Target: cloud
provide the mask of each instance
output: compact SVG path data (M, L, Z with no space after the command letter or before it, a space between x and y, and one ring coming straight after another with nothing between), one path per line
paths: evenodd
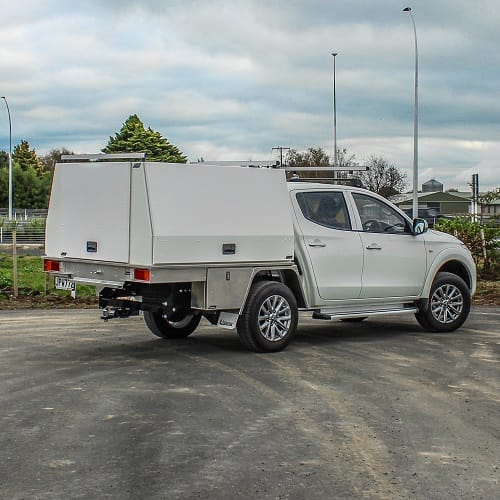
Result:
M40 151L63 146L81 152L98 152L132 112L180 147L190 158L231 159L231 150L238 158L269 158L272 146L280 145L303 149L314 145L332 149L332 51L337 51L337 141L362 159L372 154L381 154L411 173L413 126L413 32L409 16L394 1L328 0L245 0L204 2L200 0L83 0L73 5L59 0L20 0L3 6L4 24L0 33L0 95L7 95L12 110L14 142L26 139ZM413 8L419 39L420 173L436 177L450 187L466 188L470 171L478 171L483 187L500 185L496 166L500 145L500 101L497 96L500 85L500 54L496 44L500 12L493 0L422 0ZM5 148L5 113L0 109L0 150Z

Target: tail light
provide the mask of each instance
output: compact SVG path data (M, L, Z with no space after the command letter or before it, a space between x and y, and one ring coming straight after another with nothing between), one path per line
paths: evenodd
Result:
M44 260L44 271L51 272L56 272L60 271L60 261L53 260L47 259L48 260Z
M150 281L150 275L151 277L150 269L136 268L135 267L133 275L135 280L148 281Z

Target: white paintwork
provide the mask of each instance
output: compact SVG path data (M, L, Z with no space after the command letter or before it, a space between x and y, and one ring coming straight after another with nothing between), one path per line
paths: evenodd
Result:
M152 228L148 200L145 171L143 164L134 164L139 166L131 169L132 181L130 221L130 263L139 266L150 266L152 263Z
M127 263L129 259L129 221L130 199L130 162L121 163L91 163L57 164L55 169L46 228L46 255L52 257L64 257ZM97 253L87 252L87 241L97 242Z
M83 163L57 164L55 173L47 225L47 256L118 262L141 266L150 266L158 264L202 264L207 263L272 262L292 260L294 246L292 220L283 170L265 168L206 166L159 163L101 162ZM223 244L235 244L236 254L223 255ZM97 241L98 252L87 252L86 241Z
M176 264L193 263L282 261L293 255L293 227L284 175L282 170L256 168L146 163L146 173L153 232L153 264L171 263ZM236 245L236 254L223 256L222 247L224 243Z
M470 253L463 243L453 236L448 234L433 230L429 230L428 232L422 235L425 240L427 249L428 261L427 265L428 269L422 296L427 297L429 296L433 278L441 266L443 262L450 261L456 261L463 262L471 275L471 294L474 294L476 289L476 266Z
M364 265L362 277L362 287L361 298L393 297L403 297L418 296L422 289L426 274L426 250L424 238L407 234L392 234L366 233L360 232L364 256ZM381 249L367 249L375 245Z
M361 221L351 194L357 192L383 202L409 220L403 212L382 197L358 188L344 187L310 183L304 184L288 183L295 215L296 235L295 254L304 268L302 285L309 307L337 304L338 311L368 311L376 303L380 307L393 307L402 300L409 301L428 296L431 285L440 267L448 261L459 261L468 271L471 284L471 293L475 292L476 280L475 266L469 251L461 242L452 236L434 230L418 235L363 232ZM347 231L326 228L304 218L295 199L295 191L343 191L347 202L353 230ZM326 246L309 246L310 242L314 244L321 243ZM367 249L374 246L380 249Z
M306 267L310 265L310 274L314 277L320 298L327 300L350 299L358 298L361 291L361 283L363 264L363 251L360 237L358 232L327 228L304 218L292 191L292 202L298 225L297 238L300 239L308 257L305 263Z

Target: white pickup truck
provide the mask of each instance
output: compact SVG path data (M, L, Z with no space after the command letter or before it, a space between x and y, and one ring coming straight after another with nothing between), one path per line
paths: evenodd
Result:
M413 313L422 327L429 331L451 331L460 327L467 318L476 284L476 269L469 250L455 237L428 229L425 220L412 220L381 196L359 188L319 183L287 182L283 169L246 166L186 165L147 162L142 154L70 156L56 166L47 222L44 269L56 277L56 286L65 287L74 282L96 285L103 319L122 318L143 313L146 324L154 335L167 339L183 338L194 332L203 317L222 328L236 329L244 347L265 353L283 349L295 335L299 312L312 314L312 318L358 321L380 314Z

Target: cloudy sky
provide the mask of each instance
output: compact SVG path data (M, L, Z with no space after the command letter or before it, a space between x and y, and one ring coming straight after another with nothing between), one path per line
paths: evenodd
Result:
M370 155L382 155L408 173L410 184L413 155L414 38L410 17L401 8L411 5L417 28L419 55L419 153L420 183L434 176L448 187L466 190L472 173L479 173L482 191L500 186L500 5L497 0L376 0L80 0L76 2L57 0L0 0L2 20L0 31L0 95L6 95L12 112L14 145L24 138L41 153L63 146L80 153L98 153L131 113L137 113L146 125L161 132L193 161L200 157L223 160L272 159L271 147L280 145L302 150L312 146L333 150L332 90L333 60L331 53L336 51L337 146L349 150L362 163ZM4 105L0 109L0 149L8 150L8 120Z

